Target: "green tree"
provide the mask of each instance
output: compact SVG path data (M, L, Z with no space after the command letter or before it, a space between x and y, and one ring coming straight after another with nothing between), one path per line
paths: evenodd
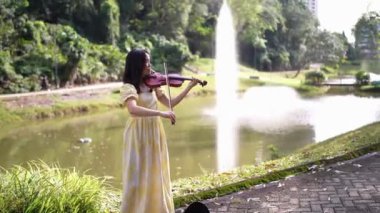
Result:
M104 38L106 43L112 44L116 44L120 32L119 23L119 18L120 14L118 6L114 0L106 0L101 4L100 8L100 12L99 16L100 22L100 27L98 28L99 32L103 38Z
M362 69L367 71L379 73L380 59L380 13L373 11L374 12L369 12L365 14L359 19L354 28L355 40L355 45L358 55L359 59L361 59L361 65Z
M57 44L59 45L63 55L68 59L63 67L60 71L61 86L65 86L69 84L73 84L77 76L78 72L78 68L80 61L86 53L86 47L88 46L88 42L82 38L69 26L65 26L62 30L62 32L58 33Z
M362 59L371 59L380 57L378 51L380 47L380 14L376 12L370 12L365 14L359 19L354 28L355 41L355 45L359 52L359 57Z
M285 19L284 18L281 11L281 3L277 0L247 0L243 1L237 0L230 0L235 19L235 27L237 32L240 60L244 63L252 65L259 69L263 67L261 62L268 62L267 41L264 36L265 31L276 31L279 25L283 25Z
M40 20L49 21L47 22L56 23L67 20L65 21L71 20L73 13L74 5L77 5L73 1L75 0L29 0L30 6L29 4L28 10L30 14Z
M310 58L310 61L315 62L324 63L329 65L333 65L337 64L341 61L344 56L347 49L345 45L346 40L341 34L333 33L326 31L318 31L315 36L309 39L307 57Z
M29 13L33 15L36 19L43 20L50 23L69 25L73 27L77 32L93 41L105 43L106 42L111 43L115 42L115 38L117 38L119 33L119 7L115 0L29 0L30 4L28 8Z
M285 43L290 54L290 64L292 68L297 70L297 75L309 62L310 64L310 59L307 54L308 48L307 43L312 37L317 30L318 23L316 19L308 9L304 7L302 3L294 1L288 1L284 6L283 14L286 18L286 22L284 30L285 34Z
M27 17L24 13L29 4L27 0L14 1L10 0L0 0L0 50L8 50L12 51L11 46L14 44L19 32L18 32L17 28L22 28L27 18Z
M214 52L214 45L213 45L215 37L215 28L217 17L215 13L213 13L211 3L214 4L220 3L220 1L217 2L208 0L201 0L193 3L191 11L189 15L189 19L185 34L189 48L193 53L196 53L204 57L212 57Z
M308 72L305 74L305 78L306 84L316 85L320 85L326 78L323 72L319 71L310 71L312 72Z
M267 47L262 53L264 57L260 57L270 66L263 67L261 68L272 70L296 70L298 71L296 75L306 66L311 62L310 54L308 54L310 49L309 46L310 40L316 35L318 23L316 18L312 14L300 1L293 1L281 0L282 10L282 14L285 20L283 23L279 23L276 31L266 31L264 39L267 41Z
M359 71L355 74L356 82L359 85L368 85L370 81L370 77L369 73L362 70L360 71Z
M149 0L137 1L131 0L123 1L119 0L121 10L123 15L121 15L129 20L122 20L122 33L129 32L144 32L150 34L158 34L163 35L169 39L175 39L185 43L186 41L184 34L188 24L189 15L193 4L196 0L185 0L181 1L173 0L165 0L155 1Z
M149 39L152 41L153 47L151 51L153 61L152 62L156 69L163 71L164 70L163 65L164 62L167 63L168 72L176 73L180 73L182 68L187 62L191 60L192 56L188 48L188 46L180 42L177 42L173 40L167 40L164 36L154 35Z

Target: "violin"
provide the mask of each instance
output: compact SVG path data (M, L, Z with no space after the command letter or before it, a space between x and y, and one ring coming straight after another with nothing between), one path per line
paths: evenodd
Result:
M168 85L168 83L170 87L178 87L182 86L183 82L187 80L191 81L191 80L195 79L202 87L206 85L207 85L207 81L203 81L195 78L188 77L184 77L177 74L170 74L164 75L157 72L152 72L152 73L148 75L143 77L143 80L146 85L150 88L156 88L164 85Z

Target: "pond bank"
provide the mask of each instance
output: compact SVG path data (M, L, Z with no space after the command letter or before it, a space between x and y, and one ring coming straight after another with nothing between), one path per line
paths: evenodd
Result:
M55 90L43 92L39 92L26 94L0 95L0 125L15 124L23 121L34 120L40 120L67 117L83 114L97 112L103 112L113 108L119 108L122 106L119 99L119 89L122 84L121 82L102 85L92 85L83 87ZM212 95L216 92L212 89L197 88L188 96L199 96ZM174 96L180 90L177 88L172 88Z
M4 125L27 120L38 120L69 116L91 112L102 111L121 106L118 100L118 89L122 83L116 83L118 84L98 85L94 85L86 87L55 90L43 92L24 94L5 95L0 97L0 125Z
M276 160L264 162L258 165L252 165L244 166L226 173L218 174L210 174L200 177L178 180L173 184L174 188L176 206L182 206L187 203L210 198L220 196L248 188L257 184L266 183L277 180L299 173L308 171L314 167L322 167L325 165L351 159L376 151L380 151L380 121L346 133L319 143L310 145L300 150L295 153Z

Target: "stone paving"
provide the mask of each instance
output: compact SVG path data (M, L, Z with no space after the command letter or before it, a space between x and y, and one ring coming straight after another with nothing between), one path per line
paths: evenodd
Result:
M356 159L322 167L313 168L311 172L287 178L283 180L266 184L262 184L243 191L217 198L202 201L209 209L213 213L252 213L297 212L350 213L369 212L371 213L380 212L380 153L377 152L366 155ZM183 212L185 208L178 208L175 213Z

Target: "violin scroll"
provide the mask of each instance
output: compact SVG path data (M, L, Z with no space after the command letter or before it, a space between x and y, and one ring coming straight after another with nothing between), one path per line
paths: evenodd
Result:
M193 78L198 81L199 84L203 87L207 85L207 81L203 80L203 81L199 79Z

